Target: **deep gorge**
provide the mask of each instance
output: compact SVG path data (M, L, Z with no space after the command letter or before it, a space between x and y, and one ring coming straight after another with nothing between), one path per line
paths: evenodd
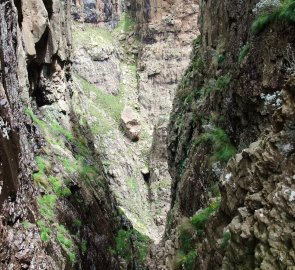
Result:
M295 0L226 1L206 0L145 1L55 0L1 0L0 6L0 269L81 269L218 270L244 270L295 269L295 50Z

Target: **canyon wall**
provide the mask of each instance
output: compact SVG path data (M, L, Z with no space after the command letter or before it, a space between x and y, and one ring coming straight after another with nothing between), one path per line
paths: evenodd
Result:
M292 1L287 4L257 2L217 1L200 1L200 35L194 42L194 50L191 63L178 87L171 114L168 134L169 166L172 179L172 208L168 216L166 228L166 241L154 251L152 269L291 269L294 265L294 248L292 232L294 212L294 132L294 107L292 103L294 99L294 67L293 63L294 45L292 38L294 31L293 20L284 15L284 11L292 8ZM265 23L262 22L261 15L266 10L271 13Z
M91 137L83 128L83 134L72 110L71 97L73 93L71 67L72 60L71 13L71 1L43 1L39 0L17 1L1 1L0 8L1 35L0 54L1 59L0 112L1 137L0 142L0 194L1 212L0 219L1 269L119 269L119 261L116 255L111 255L111 250L114 246L116 233L121 228L131 229L131 224L119 212L115 200L110 193L102 167L94 148Z
M94 113L86 110L80 117L85 117L90 126L99 121L102 127L95 131L95 144L99 149L103 163L108 164L107 173L111 188L115 195L121 208L137 229L158 242L164 232L166 215L170 205L170 192L171 178L168 171L166 142L168 121L176 86L189 62L191 47L191 40L198 32L197 16L198 12L198 3L191 1L185 5L180 1L174 3L158 2L150 3L149 7L139 1L124 2L124 8L118 23L110 32L105 30L109 27L101 28L101 23L91 24L81 24L77 19L74 32L74 55L73 68L78 77L97 87L104 92L113 94L122 106L121 110L130 107L138 118L141 130L139 138L136 142L130 140L118 126L118 117L106 117L105 122L111 123L111 127L106 127L100 119L101 115L109 112L102 108L100 112L96 111L96 122L88 115ZM153 12L146 12L149 8Z

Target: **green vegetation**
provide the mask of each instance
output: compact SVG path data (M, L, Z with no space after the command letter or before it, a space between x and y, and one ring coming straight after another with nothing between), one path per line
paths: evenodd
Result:
M197 139L195 143L197 146L206 142L210 142L213 146L213 151L214 153L213 158L219 161L222 161L227 162L236 152L236 148L232 145L228 136L224 130L220 128L213 128L212 131L201 134Z
M185 254L181 252L178 252L176 256L176 265L179 269L181 266L181 269L186 270L193 270L197 259L197 255L195 250L191 250L189 253Z
M87 241L86 240L82 240L80 244L80 248L83 255L86 254L87 250Z
M80 84L85 91L89 93L93 91L96 95L95 99L95 103L97 107L102 108L107 112L108 112L111 117L118 123L119 123L122 110L123 110L123 105L121 101L120 102L120 97L116 96L113 95L100 90L94 85L88 82L82 78L77 76L76 77L77 79Z
M133 178L135 177L129 177L131 178L127 178L126 183L129 188L134 192L137 192L139 189L139 187L137 179Z
M193 58L180 83L176 93L176 97L180 100L182 101L186 99L191 93L191 88L190 90L189 84L193 78L194 78L198 75L202 74L204 67L204 62L200 50L201 39L199 35L193 42ZM195 90L193 92L197 93Z
M239 64L242 63L243 59L246 57L249 52L250 48L250 44L248 43L246 43L241 49L240 53L239 54L238 62Z
M53 190L57 196L62 197L66 197L71 195L71 192L69 188L63 186L62 182L58 179L56 177L50 176L48 179L50 183L52 186Z
M82 223L80 219L75 219L73 222L74 227L78 228L79 229L82 225Z
M223 76L218 77L216 81L216 86L217 90L221 91L225 89L230 83L231 79L231 75L229 73Z
M41 215L45 220L51 220L53 219L55 215L54 210L57 198L56 195L51 194L45 195L44 195L36 199L39 206Z
M49 240L49 237L51 232L50 228L47 227L42 220L38 220L40 221L37 221L37 223L40 229L40 234L41 240L45 242Z
M201 211L192 217L191 222L193 226L194 226L198 233L198 234L202 234L204 229L204 226L207 221L212 214L219 208L220 204L219 200L211 204L206 208Z
M91 45L91 47L95 46L99 46L101 47L113 43L114 36L123 32L128 32L132 31L135 24L135 22L131 16L125 13L123 13L119 22L116 28L112 31L98 27L89 26L85 24L81 27L76 27L77 30L73 31L73 43L77 45L87 46ZM82 26L82 24L78 24L80 25Z
M194 247L193 240L193 236L195 232L195 228L192 225L191 221L187 219L183 221L180 227L180 233L179 237L180 243L180 249L183 254L186 254L190 252Z
M49 162L44 158L41 156L37 156L36 159L38 167L38 172L33 174L33 179L36 184L40 186L43 186L46 190L48 186L48 183L46 173L48 173L50 171L51 167L50 162Z
M179 238L180 243L179 250L177 254L175 264L176 262L176 267L181 269L190 270L194 269L195 264L198 258L196 248L197 240L196 233L198 237L204 237L204 230L205 224L209 218L219 207L220 201L216 201L211 203L208 207L202 210L191 218L191 220L185 219L182 223L179 228L180 233Z
M231 233L228 231L226 231L225 233L224 231L223 238L221 245L221 249L224 251L225 251L228 245L228 243L231 237Z
M113 33L117 33L126 32L132 31L135 24L135 22L133 18L128 14L127 13L123 13L121 17L121 18L120 22L119 22L117 27L113 30Z
M88 24L83 24L83 29L78 29L80 30L73 31L73 44L86 46L89 45L93 46L94 45L98 46L102 46L113 43L112 42L113 38L111 34L108 30L102 28L90 26L86 25Z
M210 192L212 198L213 197L220 197L220 192L219 188L218 183L215 183L208 188L208 192Z
M43 121L38 119L33 112L31 108L26 108L25 111L26 114L31 118L33 122L42 128L45 128L46 126L46 125Z
M188 270L192 270L195 263L197 259L197 256L195 248L195 239L194 235L195 233L195 229L192 225L190 220L186 219L185 219L180 226L180 232L179 237L180 245L178 253L177 251L176 259L175 264L176 262L176 267L179 268Z
M252 30L254 34L257 34L264 30L269 24L275 21L283 21L291 24L295 23L295 11L294 13L295 7L295 0L283 0L281 5L277 8L270 12L263 13L253 22L252 26Z
M63 225L58 225L57 228L56 238L60 245L64 250L67 254L70 262L73 264L76 262L76 254L73 249L73 244L72 240L68 237L70 235L68 231Z
M132 259L132 255L135 255L131 252L135 248L138 252L138 256L134 259L138 259L139 263L143 263L143 262L147 255L149 246L151 242L150 243L150 239L147 236L143 235L136 230L134 229L129 231L123 230L119 230L117 234L116 241L116 245L115 252L126 261L130 261ZM133 243L133 248L132 246Z
M22 225L25 230L27 230L31 227L31 223L26 220L24 220L23 222L22 220Z

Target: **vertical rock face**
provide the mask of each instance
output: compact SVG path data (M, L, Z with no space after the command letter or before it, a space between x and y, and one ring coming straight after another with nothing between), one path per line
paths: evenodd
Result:
M115 233L121 227L130 228L129 222L118 214L115 201L109 191L105 176L93 147L93 142L85 127L82 134L71 104L71 30L70 1L42 1L38 0L22 1L5 0L0 3L0 58L1 62L0 89L0 259L0 269L119 269L118 260L110 255L110 249L114 244Z
M173 179L172 188L172 207L167 227L169 252L163 257L163 253L157 252L158 265L180 269L182 264L195 269L286 269L294 265L294 247L291 243L294 211L293 193L294 157L294 135L292 130L294 109L292 104L294 71L290 64L294 50L294 26L286 19L279 18L268 23L258 30L255 24L251 27L255 18L261 15L257 10L266 4L255 1L239 3L231 1L201 1L200 27L201 35L195 42L192 61L177 90L169 125L168 138L168 154L170 171ZM221 193L220 208L215 208L214 204L220 200L217 185ZM284 237L277 236L282 228L286 228ZM192 239L188 245L185 237ZM191 220L183 219L192 216Z
M114 28L117 24L124 10L124 3L116 0L107 0L103 1L99 0L72 0L72 14L75 20L82 22L88 23L92 23L108 26Z

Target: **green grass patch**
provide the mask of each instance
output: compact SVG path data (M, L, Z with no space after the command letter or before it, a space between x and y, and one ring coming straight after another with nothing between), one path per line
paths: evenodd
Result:
M124 12L121 16L121 20L119 22L117 26L113 31L113 34L124 32L128 32L132 31L135 25L135 21L134 20L129 14L125 13Z
M223 76L218 77L216 81L216 86L217 90L221 91L225 89L230 84L231 80L231 76L229 73Z
M89 46L93 47L94 46L102 46L113 43L113 37L110 31L107 30L102 28L96 27L92 25L83 24L83 28L78 29L80 28L77 27L75 31L73 31L73 43L77 45L75 46L83 45L87 47Z
M229 241L231 237L231 233L228 231L226 232L224 232L222 241L221 245L221 249L224 251L225 251L228 245Z
M250 44L248 43L246 43L241 49L240 53L239 54L238 62L239 64L242 63L242 62L249 52L250 48Z
M87 241L86 240L82 240L80 244L80 248L83 255L85 255L87 251Z
M68 230L62 225L58 225L57 228L56 238L61 247L62 247L67 254L68 256L69 261L73 264L76 262L76 254L73 249L73 241L69 238L70 234Z
M48 220L52 220L53 219L55 215L54 210L57 198L57 196L52 194L47 194L49 195L44 195L36 199L39 206L41 215L44 219Z
M47 242L49 239L51 232L50 228L46 226L42 220L38 220L40 221L37 221L38 227L39 225L40 233L40 237L42 241Z
M181 252L177 252L176 259L176 267L185 270L193 270L196 262L197 260L197 255L195 250L191 250L189 253L185 254Z
M62 197L66 197L71 195L71 192L69 188L63 186L63 184L58 178L51 176L48 179L48 180L51 185L53 190L57 196Z
M76 77L79 83L82 87L84 91L88 93L93 92L96 94L96 100L94 101L96 106L97 106L104 109L118 124L120 121L121 113L123 109L123 104L120 99L120 97L107 93L97 88L96 86L77 76L78 77Z
M116 243L115 252L126 261L129 261L133 259L138 259L139 263L143 263L143 262L146 257L148 253L149 246L151 242L149 238L149 237L146 236L140 233L136 230L134 229L129 231L123 230L122 229L118 231L116 238ZM138 257L133 258L133 256L137 256L132 252L134 247L138 252Z
M126 183L129 188L130 189L134 192L137 192L139 189L139 187L137 179L133 177L129 177L128 179L127 177Z
M24 229L27 230L31 227L32 224L26 220L23 220L25 221L21 221L23 222L21 223Z
M197 139L195 143L196 147L197 146L206 142L209 142L213 144L213 153L214 151L213 157L215 160L227 162L236 152L236 148L232 145L228 136L224 130L220 128L214 128L212 131L201 134Z
M73 222L74 227L79 228L77 229L81 228L82 224L81 220L79 219L75 219Z
M46 123L43 121L37 118L33 112L31 108L26 108L25 111L26 114L30 117L32 121L43 129L46 128Z
M64 226L63 225L59 225L57 229L57 240L64 249L66 250L72 247L73 245L73 243L71 239L67 238L68 232Z
M219 208L221 202L217 201L208 206L208 207L202 210L191 218L191 223L195 228L197 230L198 234L202 234L204 229L205 224L211 215Z

